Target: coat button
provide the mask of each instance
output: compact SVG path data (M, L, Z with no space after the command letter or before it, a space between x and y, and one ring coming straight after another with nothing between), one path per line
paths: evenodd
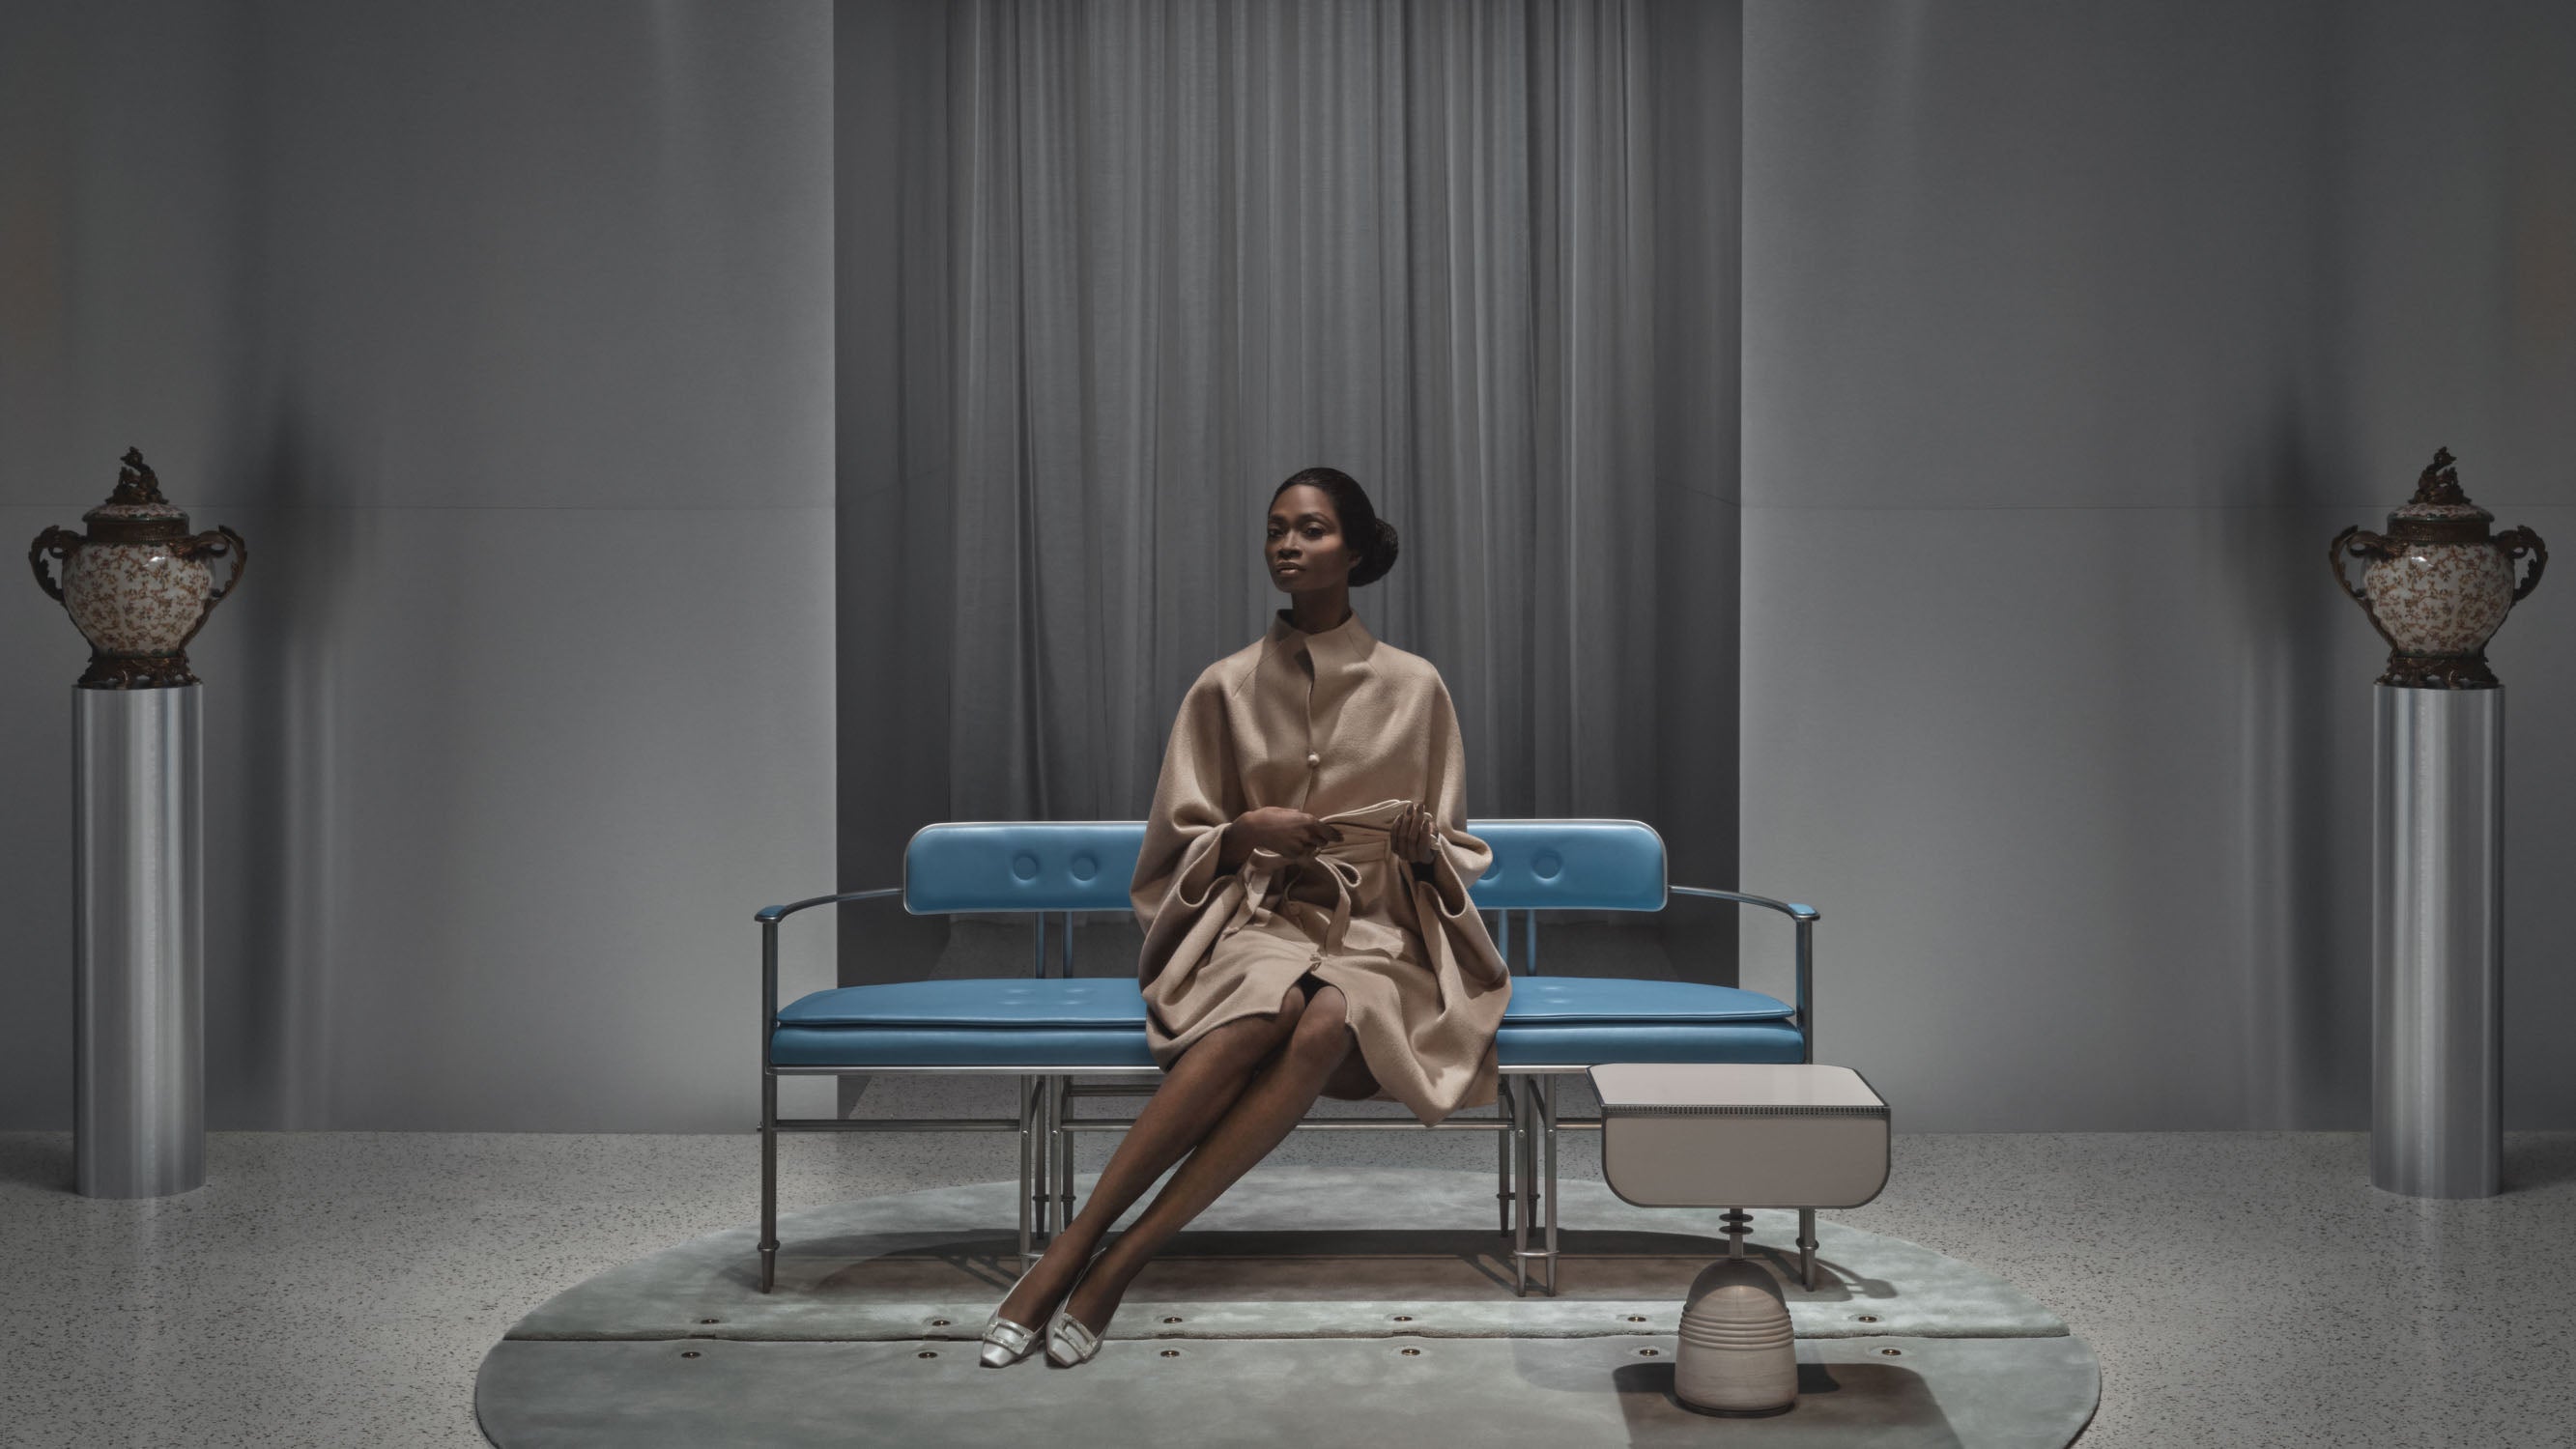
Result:
M1307 763L1311 769L1320 766L1320 759L1319 754L1310 751L1306 758Z

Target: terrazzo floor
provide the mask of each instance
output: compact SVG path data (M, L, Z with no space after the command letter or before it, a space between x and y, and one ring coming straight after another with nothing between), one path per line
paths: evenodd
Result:
M0 1134L0 1446L476 1446L473 1374L491 1344L538 1302L614 1264L753 1218L755 1137L331 1134L215 1134L206 1189L162 1201L98 1202L73 1196L67 1134ZM2562 1310L2576 1284L2576 1133L2509 1135L2505 1195L2456 1203L2395 1198L2367 1185L2367 1138L2350 1132L2233 1134L1899 1135L1886 1194L1836 1219L1954 1255L2008 1279L2058 1312L2100 1355L2103 1397L2081 1446L2576 1446L2576 1320ZM791 1137L782 1151L782 1199L789 1207L1008 1176L1015 1158L1006 1135ZM1279 1149L1279 1162L1491 1167L1482 1134L1306 1133ZM1006 1114L1005 1084L879 1079L862 1104L870 1115ZM1562 1138L1565 1174L1597 1177L1596 1143L1575 1132ZM1085 1134L1081 1169L1096 1168L1110 1142ZM1559 1103L1566 1116L1592 1111L1579 1088Z

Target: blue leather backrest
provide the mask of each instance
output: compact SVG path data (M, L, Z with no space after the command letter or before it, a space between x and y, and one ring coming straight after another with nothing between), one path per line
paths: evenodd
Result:
M1470 887L1470 898L1482 909L1661 910L1666 901L1666 859L1662 840L1650 825L1634 820L1559 819L1470 820L1468 830L1491 846L1495 860L1485 876Z
M918 914L972 911L1132 910L1129 891L1144 833L1143 821L936 823L919 829L908 844L904 859L903 898L907 912Z
M1132 908L1128 892L1144 833L1143 821L933 823L917 832L905 851L903 884L905 909L914 914L981 911L1126 911ZM1665 903L1665 855L1659 834L1641 821L1534 818L1469 822L1469 831L1493 847L1495 863L1470 890L1480 909L1659 910Z

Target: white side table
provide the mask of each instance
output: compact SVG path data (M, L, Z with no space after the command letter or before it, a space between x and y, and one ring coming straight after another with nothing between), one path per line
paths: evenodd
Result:
M1846 1067L1810 1064L1620 1064L1594 1065L1589 1074L1601 1100L1603 1180L1620 1198L1638 1206L1726 1206L1730 1253L1698 1276L1684 1307L1676 1366L1676 1395L1692 1407L1723 1414L1771 1414L1794 1408L1797 1396L1794 1342L1784 1295L1770 1274L1743 1257L1743 1236L1753 1207L1799 1209L1800 1282L1815 1288L1815 1210L1863 1205L1881 1192L1890 1170L1890 1109L1862 1077Z
M1814 1210L1862 1206L1882 1191L1890 1168L1890 1108L1858 1073L1846 1067L1812 1064L1616 1064L1594 1065L1589 1075L1601 1101L1604 1182L1623 1200L1642 1206L1794 1207L1800 1210L1801 1282L1814 1288Z

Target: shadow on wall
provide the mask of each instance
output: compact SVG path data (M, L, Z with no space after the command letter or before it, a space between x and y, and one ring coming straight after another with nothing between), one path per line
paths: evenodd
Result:
M2325 546L2349 506L2330 501L2351 494L2302 440L2317 436L2317 424L2286 396L2276 407L2269 435L2227 466L2226 493L2247 501L2246 508L2194 510L2217 577L2209 583L2213 604L2248 633L2239 652L2237 743L2241 817L2227 833L2242 841L2241 900L2229 904L2246 934L2241 953L2249 974L2243 1003L2244 1121L2280 1128L2360 1128L2352 1110L2368 1102L2370 996L2368 919L2341 908L2367 880L2371 812L2369 682L2378 669L2358 667L2357 652L2376 657L2376 637L2327 577Z
M221 784L237 808L208 814L209 860L229 863L232 891L209 890L208 1053L234 1065L209 1072L209 1084L241 1093L221 1114L298 1130L330 1126L331 901L337 898L347 839L335 829L331 666L342 650L354 595L348 579L359 514L327 506L329 466L303 420L283 409L228 483L234 492L263 501L268 526L250 540L255 570L234 602L242 725L234 756L235 778Z
M413 802L398 822L374 822L362 834L353 816L380 794L352 772L375 765L350 746L374 734L373 712L416 717L453 698L461 632L369 617L358 573L399 550L440 551L436 512L345 505L334 487L346 472L310 421L281 407L226 491L261 500L254 568L230 625L227 692L239 702L239 735L225 752L227 780L208 775L233 808L209 811L209 1084L234 1098L215 1104L218 1116L292 1129L330 1128L340 1077L335 985L391 959L370 945L373 923L348 916L349 900L385 898L382 889L351 891L356 878L373 871L404 871L398 894L424 900L454 899L455 879L422 874L431 865L474 858L452 821ZM420 753L462 749L455 730L406 730L407 768L426 778L461 778L467 762ZM438 613L439 598L403 595L406 609ZM353 692L353 680L400 680L399 689ZM400 650L396 668L362 657L371 650ZM398 954L437 953L438 941L412 941Z

